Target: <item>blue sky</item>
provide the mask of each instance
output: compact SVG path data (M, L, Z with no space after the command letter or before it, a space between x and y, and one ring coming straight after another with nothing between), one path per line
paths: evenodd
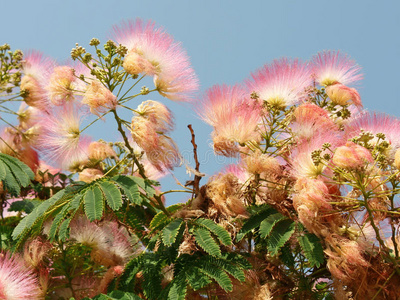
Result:
M300 58L306 60L319 51L331 49L347 53L363 67L364 79L359 88L364 106L369 109L388 113L400 117L400 96L397 90L400 78L400 1L359 1L354 0L324 1L308 0L254 1L232 1L204 0L200 1L178 0L174 1L162 0L145 1L127 0L74 0L70 1L42 0L33 1L23 0L19 1L2 1L2 18L3 30L0 36L0 43L10 43L13 49L37 49L61 62L69 58L69 52L76 42L86 47L93 36L104 42L111 27L121 21L138 17L155 21L157 25L162 26L181 43L188 53L198 76L203 91L215 84L233 84L243 81L252 72L266 63L283 56ZM178 105L168 100L162 101L175 112L177 128L173 136L185 153L191 149L189 132L186 127L189 123L193 124L199 146L199 155L202 160L202 171L212 175L222 167L223 159L215 160L211 155L209 135L211 128L199 121L188 105ZM110 141L117 136L116 131L108 130L102 137L95 129L91 134ZM183 182L188 179L183 170L178 170L178 178ZM163 180L165 187L174 187L173 179ZM158 94L144 99L160 100ZM174 202L182 200L178 198L167 200ZM131 103L135 108L138 103Z

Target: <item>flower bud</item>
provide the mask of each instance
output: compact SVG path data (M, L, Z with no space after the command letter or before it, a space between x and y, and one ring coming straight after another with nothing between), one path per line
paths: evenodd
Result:
M339 105L344 105L353 104L357 106L361 106L362 107L361 99L359 94L356 89L352 88L350 88L342 84L338 83L326 87L326 93L333 103Z
M352 169L362 168L365 164L374 162L372 156L368 149L353 143L349 142L344 146L338 147L335 151L334 155L332 159L333 163L339 167L343 168Z
M81 172L79 174L79 180L84 182L89 183L100 178L104 175L102 171L97 169L90 168L86 168Z

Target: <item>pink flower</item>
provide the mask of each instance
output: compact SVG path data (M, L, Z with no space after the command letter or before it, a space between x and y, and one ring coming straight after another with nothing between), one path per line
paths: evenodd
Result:
M49 95L50 101L55 105L62 105L66 102L73 100L74 96L73 95L73 85L76 80L74 73L74 71L71 67L67 66L60 66L55 68L50 78L49 86L48 84L47 88Z
M79 173L79 180L84 182L89 183L102 177L103 177L104 173L101 170L92 168L85 168L84 170Z
M34 300L41 299L42 294L36 278L31 269L25 267L24 262L19 256L15 255L11 256L10 254L2 252L4 253L0 253L0 299L11 300Z
M27 94L24 97L25 101L28 105L36 107L42 110L46 110L48 105L49 101L45 87L49 80L51 72L55 65L55 63L52 59L44 57L41 53L37 52L29 52L25 57L23 65L23 69L25 76L22 77L21 84L20 86L21 90L25 90Z
M339 167L344 168L352 169L356 169L360 168L364 166L368 163L373 163L373 159L371 154L368 149L356 144L351 142L347 142L345 146L338 147L335 151L334 155L332 159L332 162Z
M209 89L206 94L201 103L197 109L198 113L204 121L213 126L215 130L214 135L214 139L220 142L225 141L227 145L231 142L236 142L242 144L248 141L259 141L261 137L257 127L261 120L261 109L258 103L246 97L246 92L240 85L230 86L223 85L221 86L216 85Z
M138 106L136 110L139 115L147 119L153 123L157 131L163 132L167 132L172 130L174 126L173 117L171 112L166 106L159 102L151 100L148 100L143 102Z
M92 159L100 161L109 158L117 157L117 155L113 148L108 143L101 141L95 141L90 143L88 149L88 153L89 159Z
M45 115L41 123L43 132L40 138L39 146L38 147L48 159L55 162L64 169L87 160L89 140L87 137L82 137L80 131L81 116L77 108L71 104L65 104L67 105L55 107L50 115Z
M267 102L272 105L279 107L284 107L295 104L306 95L305 91L307 87L312 85L311 71L307 64L303 63L296 59L294 60L290 60L286 58L283 58L279 60L274 60L272 64L266 65L251 75L252 79L247 81L247 85L250 90L256 92L260 99Z
M299 145L300 144L310 140L314 135L319 134L323 132L327 132L338 130L337 126L329 116L327 111L316 105L311 103L304 103L296 108L294 112L295 121L291 125L290 127Z
M327 86L337 83L342 83L340 84L347 85L356 82L362 79L364 77L359 72L361 69L357 64L346 55L341 53L338 51L324 51L319 53L312 58L312 62L314 67L314 73L315 79L320 85Z
M189 100L192 93L198 89L198 80L190 64L188 56L179 43L174 41L172 37L161 28L156 28L154 22L148 22L144 23L139 18L134 21L123 22L118 26L114 26L111 39L127 47L128 51L123 66L128 73L143 73L149 75L154 75L154 82L160 94L172 100L185 101Z
M82 101L83 104L87 104L90 108L90 112L100 117L100 115L110 110L114 110L118 104L117 97L113 95L111 91L108 89L101 83L97 80L93 80L89 86L84 94Z
M400 130L400 120L396 118L383 113L365 112L361 113L351 121L345 125L344 133L347 140L356 137L360 135L362 131L372 133L374 136L378 133L383 133L385 136L385 140L390 144L389 146L387 156L388 154L390 158L394 158L394 153L400 146L400 138L399 134ZM376 136L368 142L372 147L378 142L378 138Z
M342 84L338 83L334 84L333 84L326 87L326 93L333 103L339 105L344 105L353 104L359 107L362 107L361 99L359 94L356 89L352 88L350 88Z
M316 163L313 159L312 155L315 150L321 150L325 143L329 143L331 149L335 149L339 145L343 143L343 138L335 131L316 134L311 140L303 142L298 146L291 151L290 159L292 170L292 174L297 178L308 178L315 179L320 175L330 170L326 170L326 162L322 162ZM321 159L325 154L329 154L332 152L325 150L320 153Z

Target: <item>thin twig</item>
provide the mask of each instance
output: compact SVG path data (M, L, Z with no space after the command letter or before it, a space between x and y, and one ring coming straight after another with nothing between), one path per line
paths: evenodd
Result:
M200 164L198 160L197 151L197 145L195 142L195 134L191 124L189 124L188 127L191 133L192 138L191 141L191 142L193 146L193 152L196 166L195 167L196 172L193 183L193 188L194 198L195 196L196 198L200 191L200 184L201 176L196 175L199 173Z

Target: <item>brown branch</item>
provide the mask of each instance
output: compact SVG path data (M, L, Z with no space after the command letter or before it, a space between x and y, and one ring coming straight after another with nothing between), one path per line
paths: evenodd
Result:
M199 194L200 190L200 184L201 176L198 176L200 165L197 154L197 145L195 142L195 136L194 131L191 124L189 124L188 127L191 133L192 138L191 141L191 142L193 146L193 152L196 166L195 167L196 172L195 175L193 183L194 193L194 199Z

